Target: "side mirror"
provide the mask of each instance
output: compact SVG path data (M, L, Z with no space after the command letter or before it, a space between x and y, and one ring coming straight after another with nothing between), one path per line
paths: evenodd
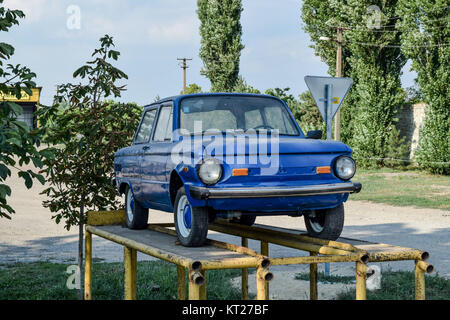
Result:
M307 134L306 138L309 139L320 139L322 138L322 134L323 134L321 130L316 130L312 131L309 131Z

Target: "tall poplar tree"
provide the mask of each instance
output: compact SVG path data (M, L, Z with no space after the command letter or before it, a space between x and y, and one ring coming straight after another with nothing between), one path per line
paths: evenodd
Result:
M419 164L434 173L450 174L450 90L449 86L450 80L450 5L448 0L420 0L412 1L400 0L400 5L397 11L397 15L403 18L397 21L397 27L404 31L402 35L402 49L405 55L412 60L412 69L418 73L417 81L423 98L427 106L424 124L420 132L418 148L415 154Z
M211 83L211 91L216 92L229 92L233 91L238 81L239 73L240 56L241 52L244 47L241 41L242 31L240 20L242 9L242 0L198 0L198 16L201 22L200 30L201 42L200 56L204 63L204 67L200 73L210 79Z

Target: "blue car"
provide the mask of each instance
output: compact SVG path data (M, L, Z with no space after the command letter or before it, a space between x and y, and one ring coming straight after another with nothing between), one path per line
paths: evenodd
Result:
M362 184L350 181L357 169L350 148L342 142L321 140L322 131L311 131L305 136L285 102L272 96L251 94L218 93L175 96L164 99L145 107L140 124L136 132L132 145L116 152L114 161L115 183L120 194L125 195L125 208L128 228L141 229L147 226L149 209L173 212L176 231L180 242L185 246L199 246L204 243L208 230L208 223L217 218L223 218L237 223L252 226L257 216L286 215L297 217L303 216L309 236L325 239L334 240L340 236L344 223L344 203L351 193L358 193Z

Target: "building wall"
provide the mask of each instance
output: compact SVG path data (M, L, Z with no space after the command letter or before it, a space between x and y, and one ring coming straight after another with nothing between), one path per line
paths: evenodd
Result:
M410 159L412 159L417 148L418 143L419 139L419 131L423 124L425 117L425 103L417 103L417 104L405 106L398 114L399 122L397 126L400 131L402 135L406 137L406 142L410 142L411 144Z

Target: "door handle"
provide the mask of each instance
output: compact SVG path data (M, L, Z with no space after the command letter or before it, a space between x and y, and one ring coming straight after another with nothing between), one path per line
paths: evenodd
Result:
M147 151L151 149L151 147L149 146L144 146L143 145L142 150Z

